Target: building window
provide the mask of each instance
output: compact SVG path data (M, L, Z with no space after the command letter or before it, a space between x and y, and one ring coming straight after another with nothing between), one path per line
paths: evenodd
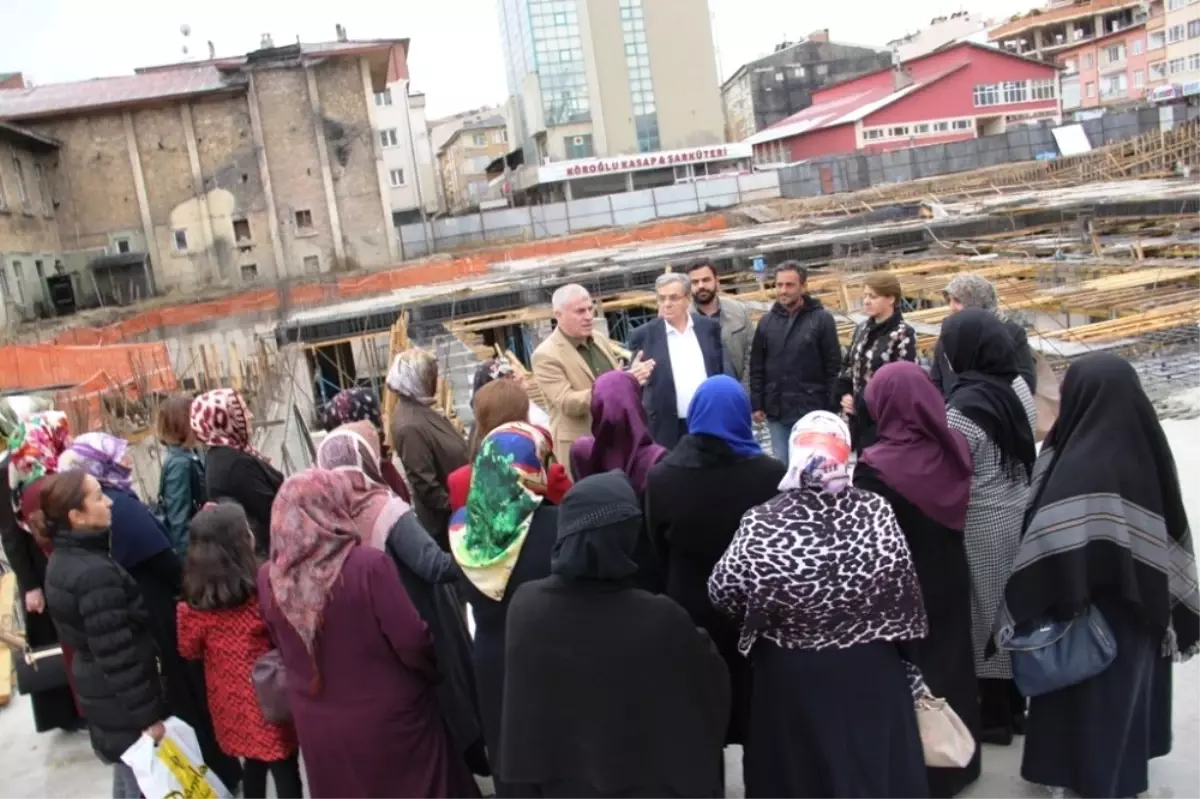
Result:
M963 120L956 120L952 122L952 127L957 130L966 130L974 128L974 120L965 119Z
M928 133L930 130L930 124L919 124L915 125L913 129L915 133L919 134Z
M1145 73L1141 70L1134 71L1133 84L1135 88L1143 88L1145 85Z
M8 278L7 269L3 261L0 261L0 298L7 300L11 297L11 291Z
M866 129L863 134L864 140L874 140L883 138L884 132L879 129Z
M303 257L303 267L305 274L312 275L320 274L320 260L319 256L313 255Z
M1064 62L1064 72L1069 75L1074 74L1078 71L1078 66L1075 60L1069 59Z
M240 274L242 282L251 282L257 279L258 273L256 264L242 264L240 267Z
M394 147L398 145L397 131L394 129L384 129L379 132L380 138L381 146L385 148Z
M1003 84L1003 103L1008 104L1021 103L1028 101L1028 87L1026 81L1010 81Z
M1119 98L1126 96L1128 88L1128 79L1126 73L1120 73L1102 78L1100 88L1101 96L1106 99Z
M1132 52L1134 56L1140 55L1145 51L1145 40L1140 37L1133 41L1132 46Z
M1171 26L1167 32L1167 43L1172 44L1181 41L1185 38L1185 28L1183 24Z
M500 129L494 133L493 137L495 142L503 144L507 142L507 129Z
M639 152L652 152L660 148L656 98L648 58L648 42L644 28L642 0L619 0L619 5L625 18L622 22L622 33L626 54L633 54L634 58L626 62L637 144ZM785 79L781 70L775 73L775 80L781 82Z
M130 241L126 238L120 238L115 240L116 252L119 254L126 254L130 252Z
M382 92L375 93L375 102L376 106L392 106L392 97L390 87Z
M175 229L173 232L173 244L175 252L180 253L186 253L188 250L188 239L186 229Z
M310 231L314 229L313 219L311 210L306 209L296 210L294 215L296 227L298 231Z
M1175 11L1180 9L1184 7L1186 0L1168 0L1167 5L1167 11Z
M906 126L895 126L888 128L887 132L889 137L903 137L909 135L909 128Z
M1188 71L1193 72L1200 71L1200 53L1196 53L1189 56L1188 61Z
M251 230L249 221L245 219L236 219L232 222L234 239L236 243L252 242L252 237Z
M1124 44L1117 44L1106 48L1105 52L1106 60L1108 64L1118 63L1125 60L1126 53Z
M15 293L14 299L19 304L24 305L23 288L23 266L21 261L13 260L12 265L14 275Z
M977 107L983 107L1000 104L1000 90L998 85L994 84L981 84L974 87L974 105Z
M1151 82L1165 79L1166 75L1166 63L1161 61L1149 65L1149 74Z
M1168 63L1168 71L1170 75L1174 75L1182 73L1186 71L1185 58L1179 58L1171 59Z
M43 213L48 216L52 214L53 210L52 198L51 198L43 167L40 163L35 163L34 166L35 175L42 201Z
M1187 37L1190 39L1200 37L1200 19L1195 19L1187 22Z
M1165 47L1165 33L1162 31L1156 31L1148 34L1148 43L1147 48L1151 51Z
M1094 57L1092 53L1088 53L1083 56L1082 63L1082 68L1086 70L1094 68Z
M28 209L30 205L28 192L24 177L23 166L20 160L15 155L12 160L16 179L19 200L23 208Z
M936 132L944 132L950 130L950 123L946 121L938 122L933 124L933 130Z
M472 136L472 144L476 147L482 147L486 146L487 142L486 134L482 133L477 133Z
M578 136L569 136L564 138L564 150L567 159L575 159L592 157L594 153L593 138L592 133Z
M1056 98L1056 90L1055 79L1035 79L1030 81L1030 95L1032 100L1052 100Z
M403 169L391 169L389 172L389 182L392 188L400 187L405 185Z
M1088 82L1086 85L1086 98L1096 98L1096 84L1093 82Z

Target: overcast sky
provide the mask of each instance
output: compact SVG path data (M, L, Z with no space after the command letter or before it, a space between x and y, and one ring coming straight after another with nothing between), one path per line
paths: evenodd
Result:
M180 61L185 42L193 55L206 56L208 39L213 41L220 56L241 53L257 48L262 32L272 33L276 44L333 39L336 22L345 25L351 38L411 38L410 67L414 89L426 92L430 117L502 101L506 93L495 0L180 0L0 0L0 71L21 71L39 84L130 73L135 67ZM877 46L928 24L932 17L964 9L984 15L1009 15L1039 4L1034 0L859 0L855 2L783 0L710 0L722 79L733 73L741 63L770 51L776 42L828 27L834 40ZM694 0L642 0L678 4L683 11ZM182 24L190 25L191 35L185 40L179 31Z

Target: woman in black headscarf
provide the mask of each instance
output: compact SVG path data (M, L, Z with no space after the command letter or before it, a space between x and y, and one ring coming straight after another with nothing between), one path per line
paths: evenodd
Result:
M971 574L972 638L981 703L982 741L1007 746L1024 728L1024 701L1012 683L1011 658L1003 651L988 657L985 652L1020 540L1030 475L1035 457L1036 405L1025 381L1020 377L1015 346L1003 324L993 313L979 309L966 309L945 320L942 335L945 376L953 383L948 393L947 424L966 438L974 466L963 541Z
M1071 790L1081 796L1130 797L1148 790L1148 760L1170 752L1172 659L1189 659L1200 647L1200 601L1192 543L1174 460L1164 432L1132 366L1116 356L1093 353L1071 364L1063 382L1061 412L1038 457L1024 537L1005 591L1000 644L1014 628L1022 631L1047 617L1067 621L1091 607L1100 611L1116 640L1116 659L1105 671L1086 681L1031 699L1021 776L1028 781Z
M729 684L724 663L703 631L698 631L685 611L671 600L633 587L638 567L633 557L643 520L637 496L625 475L614 471L588 477L571 488L560 505L558 535L553 551L550 577L525 584L515 593L508 612L501 778L523 796L654 796L723 797L722 747L729 711Z

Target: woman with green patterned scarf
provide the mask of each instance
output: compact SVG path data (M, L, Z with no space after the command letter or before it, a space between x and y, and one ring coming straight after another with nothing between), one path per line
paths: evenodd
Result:
M484 439L472 468L471 484L466 506L455 513L450 523L450 549L467 579L464 598L470 603L476 625L474 644L474 663L486 742L495 775L501 722L504 679L505 625L509 601L520 584L549 576L551 552L557 537L557 508L546 499L549 466L553 460L552 444L546 432L525 422L500 425ZM496 796L509 796L507 786L496 780Z

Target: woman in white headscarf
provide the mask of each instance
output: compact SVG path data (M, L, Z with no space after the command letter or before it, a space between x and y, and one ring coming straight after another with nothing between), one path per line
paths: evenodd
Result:
M738 649L751 660L753 686L744 764L747 797L860 796L919 797L929 794L913 699L925 690L918 671L901 657L900 644L926 636L927 622L916 572L904 536L884 498L851 486L849 473L850 431L842 419L823 411L808 414L791 429L789 469L775 498L746 512L736 536L710 576L709 593L714 606L731 617L740 630Z

